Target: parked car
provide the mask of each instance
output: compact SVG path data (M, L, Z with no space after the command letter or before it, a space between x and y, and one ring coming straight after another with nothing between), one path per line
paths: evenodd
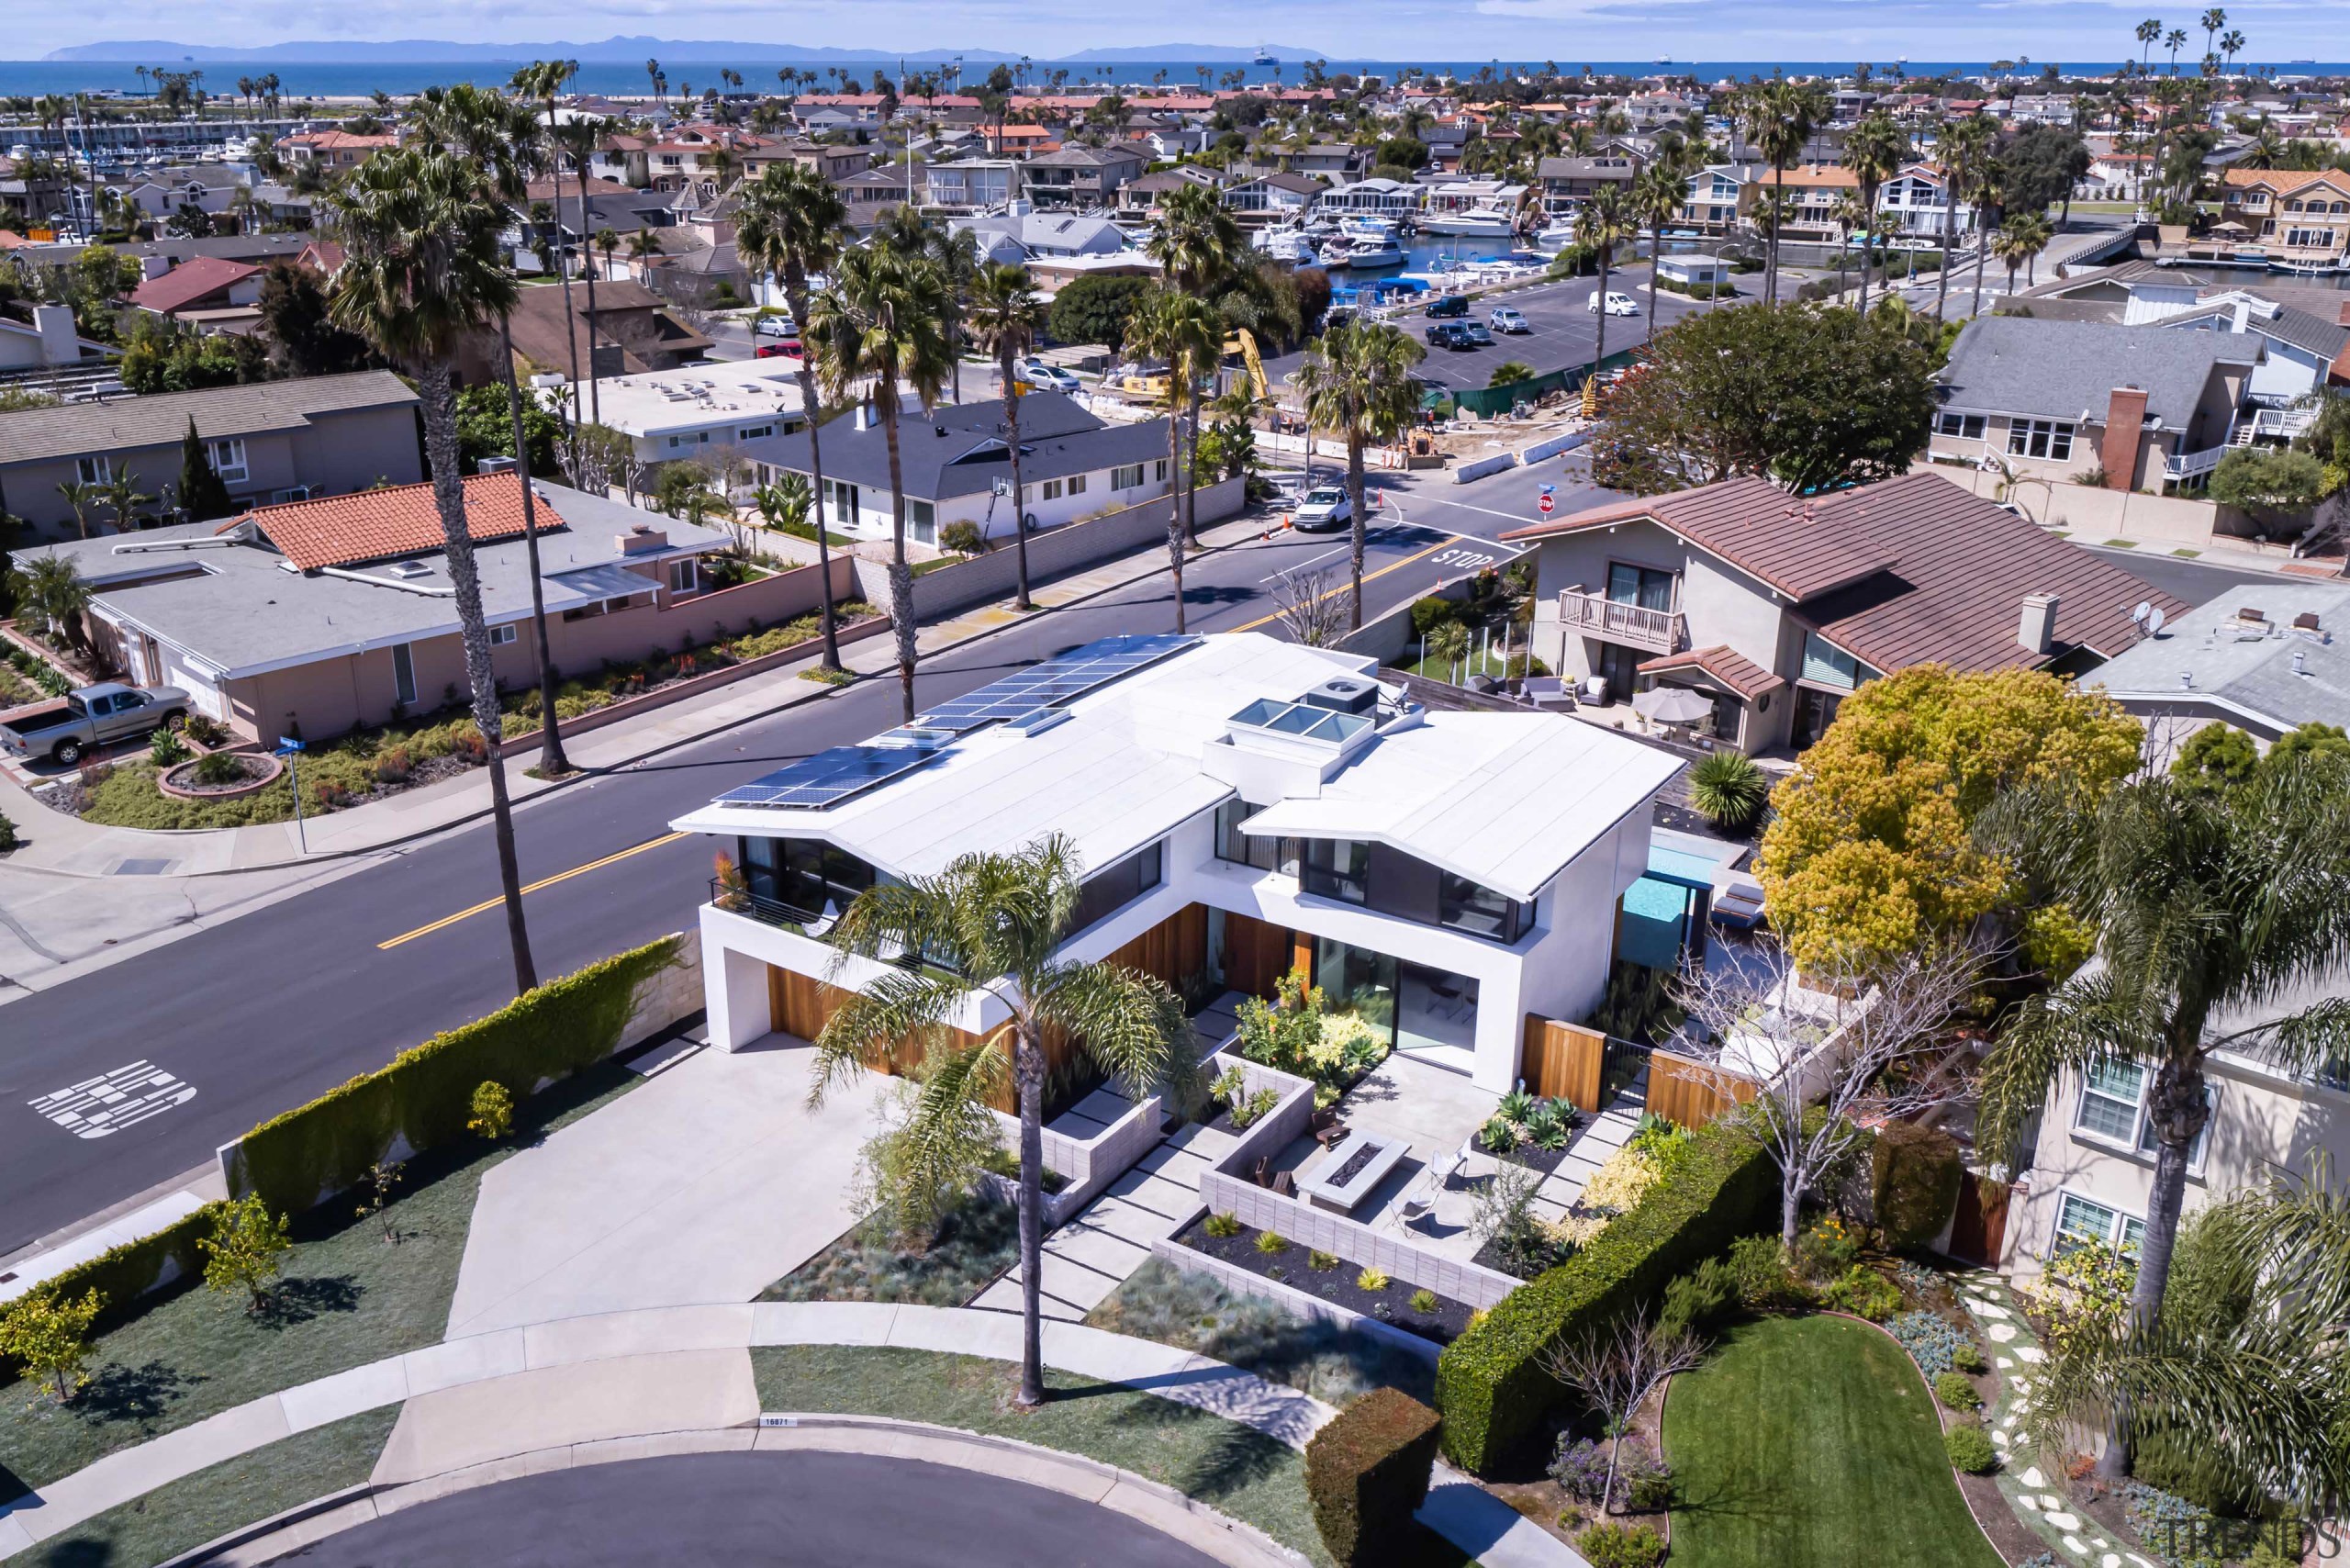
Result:
M1080 378L1069 370L1033 358L1020 362L1016 370L1017 379L1031 387L1075 394L1082 388Z
M1501 307L1493 310L1488 317L1488 326L1494 332L1515 334L1531 333L1532 329L1520 310L1514 308Z
M757 317L754 322L753 332L755 337L797 338L800 334L795 321L788 315Z
M1452 346L1465 349L1490 346L1495 342L1491 332L1483 325L1473 322L1456 323L1454 330L1457 341Z
M1326 486L1311 490L1299 504L1292 516L1292 526L1303 532L1334 531L1346 526L1351 521L1351 504L1346 490L1342 487Z
M1631 317L1639 314L1639 307L1631 296L1610 289L1604 296L1606 314L1616 317ZM1603 296L1595 291L1586 301L1587 313L1598 314L1602 308Z
M118 683L104 683L71 691L60 701L22 712L0 725L0 747L21 758L45 755L68 767L79 762L85 755L111 743L145 734L184 722L189 710L188 693L173 687L140 688Z
M1424 315L1430 319L1465 318L1469 313L1470 302L1464 295L1448 295L1438 298L1425 308Z
M779 357L801 358L803 353L802 342L797 337L788 339L759 343L755 352L755 358Z
M1493 340L1483 330L1471 323L1443 322L1430 327L1427 332L1427 342L1433 345L1457 352L1471 350L1479 346L1479 336L1489 344Z

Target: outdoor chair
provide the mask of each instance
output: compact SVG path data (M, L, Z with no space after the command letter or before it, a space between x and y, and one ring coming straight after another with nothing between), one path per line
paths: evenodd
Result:
M1295 1186L1292 1172L1286 1170L1276 1173L1270 1185L1270 1190L1277 1195L1287 1197L1295 1197Z

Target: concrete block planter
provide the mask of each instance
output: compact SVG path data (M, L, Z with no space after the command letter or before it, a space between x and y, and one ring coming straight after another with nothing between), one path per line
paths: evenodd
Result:
M234 756L247 771L243 780L234 785L213 787L196 783L196 770L210 754L199 756L159 772L156 781L161 793L178 799L203 801L230 801L256 794L273 785L284 772L283 759L268 753L226 752L218 755Z

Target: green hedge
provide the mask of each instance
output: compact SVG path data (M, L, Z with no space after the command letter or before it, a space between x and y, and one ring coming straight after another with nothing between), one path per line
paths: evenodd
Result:
M118 1247L63 1271L39 1288L64 1299L75 1299L95 1288L104 1303L92 1333L105 1333L135 1316L134 1307L140 1298L165 1285L200 1278L205 1260L196 1246L198 1238L211 1234L218 1204L207 1204L161 1231ZM6 1357L0 1357L0 1387L17 1378L22 1371ZM175 1274L169 1270L174 1260L179 1267Z
M1427 1494L1438 1441L1438 1415L1393 1387L1373 1389L1344 1408L1311 1439L1304 1449L1305 1485L1317 1528L1333 1559L1343 1568L1404 1559L1414 1515Z
M1764 1149L1733 1128L1718 1124L1700 1131L1637 1207L1609 1224L1596 1239L1564 1263L1514 1291L1440 1354L1436 1402L1443 1417L1443 1450L1455 1465L1486 1474L1538 1424L1561 1390L1539 1362L1546 1350L1660 1297L1669 1282L1762 1226L1778 1195L1777 1170Z
M401 1141L414 1153L464 1137L473 1093L483 1081L497 1081L519 1101L542 1084L599 1062L617 1048L643 984L678 961L683 937L672 935L541 986L482 1019L432 1037L375 1072L356 1077L311 1103L259 1126L241 1139L229 1170L232 1193L258 1193L275 1213L299 1214L334 1193L349 1189Z

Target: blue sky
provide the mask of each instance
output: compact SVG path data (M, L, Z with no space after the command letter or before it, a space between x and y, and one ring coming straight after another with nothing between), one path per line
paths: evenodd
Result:
M1662 55L1718 61L1776 59L1909 60L2017 58L2108 62L2136 51L2131 32L2149 14L2190 31L2189 55L2200 54L2199 10L2169 13L2138 0L2109 5L2087 0L1200 0L1177 7L1104 7L1096 0L808 0L785 7L766 0L410 0L395 8L285 0L117 0L102 7L32 4L17 9L7 52L22 57L105 39L158 38L214 44L320 38L444 38L487 41L599 39L617 34L755 40L862 49L988 47L1046 57L1172 41L1296 45L1326 54L1405 60L1466 59L1645 60ZM2245 60L2273 62L2350 55L2342 0L2266 0L2226 6L2231 23L2252 40Z

